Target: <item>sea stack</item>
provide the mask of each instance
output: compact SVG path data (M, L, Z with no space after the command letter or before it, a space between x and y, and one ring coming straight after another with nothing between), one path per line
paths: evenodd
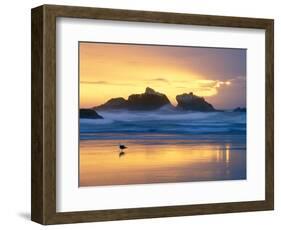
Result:
M239 107L238 107L234 109L233 112L241 112L245 113L246 112L246 108L241 107L243 108Z
M104 118L95 111L96 110L90 109L80 109L80 118L93 119L102 119Z
M143 111L147 111L156 110L164 106L168 105L172 106L168 98L165 94L160 93L149 87L147 87L144 93L138 94L133 94L129 96L127 100L121 97L115 98L113 98L109 100L105 103L99 106L92 108L98 111L101 110L128 110Z
M189 111L194 111L207 112L216 111L212 105L210 103L206 102L204 98L194 95L191 91L189 94L183 93L185 94L178 95L176 96L177 104L178 102L177 108L182 110Z
M147 87L144 93L140 94L134 94L129 96L128 99L128 105L130 110L155 110L160 108L166 105L171 105L171 104L168 98L165 94L160 93L149 87Z
M119 98L113 98L109 100L105 103L99 106L93 108L93 109L100 110L109 110L124 109L128 109L128 104L127 100L121 97L117 97Z

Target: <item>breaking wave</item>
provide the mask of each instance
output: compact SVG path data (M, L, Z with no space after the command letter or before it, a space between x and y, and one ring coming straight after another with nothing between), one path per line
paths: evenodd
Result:
M175 135L208 134L233 135L246 134L246 113L232 112L178 112L166 110L158 110L160 111L148 112L133 112L123 111L99 112L105 119L80 119L80 139L102 138L106 135L137 135L151 135L155 134L160 135L169 135L173 134Z

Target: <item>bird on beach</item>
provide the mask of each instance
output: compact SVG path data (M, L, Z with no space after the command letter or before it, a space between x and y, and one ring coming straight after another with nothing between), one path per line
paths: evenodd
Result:
M123 144L119 144L119 148L121 152L123 150L127 148L129 148Z

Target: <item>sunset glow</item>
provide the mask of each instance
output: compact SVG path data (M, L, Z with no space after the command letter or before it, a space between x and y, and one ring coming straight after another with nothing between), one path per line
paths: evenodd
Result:
M177 105L175 97L179 94L192 92L198 96L202 96L211 103L218 109L225 108L246 107L246 50L242 49L202 48L186 47L143 45L113 44L97 43L79 43L80 63L80 108L87 108L99 105L104 103L111 98L120 97L127 98L130 94L143 93L147 86L167 95L172 104Z
M105 186L162 183L170 183L233 180L247 180L246 153L246 53L246 49L191 47L155 45L117 44L87 42L79 42L80 107L79 116L79 187L90 186Z

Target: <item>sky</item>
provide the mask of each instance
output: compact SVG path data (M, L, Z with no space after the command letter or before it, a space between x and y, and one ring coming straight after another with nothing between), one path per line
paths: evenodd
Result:
M129 95L137 93L143 93L146 87L150 87L159 92L166 94L173 105L176 105L176 95L192 92L198 96L202 96L217 109L232 109L238 107L246 107L246 49L213 48L201 47L171 46L145 45L79 42L79 54L80 100L80 108L88 108L102 104L111 98L120 97L127 99Z

